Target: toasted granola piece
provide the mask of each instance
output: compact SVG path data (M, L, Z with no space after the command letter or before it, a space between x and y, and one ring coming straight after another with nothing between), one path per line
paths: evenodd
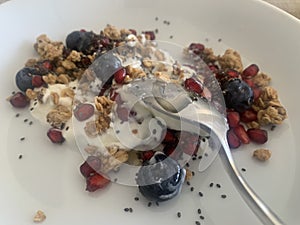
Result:
M270 78L267 74L260 72L262 73L258 73L255 77L254 75L253 80L254 84L255 84L260 87L264 87L269 86L271 81L271 76Z
M62 42L54 42L49 39L46 34L41 34L43 35L38 36L35 45L34 43L34 47L42 59L46 59L53 60L61 57L63 53L64 46Z
M46 117L47 118L47 122L53 127L60 129L64 126L67 121L71 118L72 114L71 110L65 106L61 105L57 105L54 109L49 112Z
M120 40L121 38L121 34L120 30L119 30L115 27L111 25L108 25L104 28L103 33L104 35L112 40Z
M38 210L34 216L33 221L33 222L38 223L43 222L46 218L46 216L44 212L40 210Z
M222 69L226 69L228 68L237 70L238 72L242 72L243 70L243 66L240 54L236 51L232 49L227 49L223 55L218 57L218 60L220 65Z
M267 149L258 149L253 152L253 157L261 161L267 161L271 156L271 151Z

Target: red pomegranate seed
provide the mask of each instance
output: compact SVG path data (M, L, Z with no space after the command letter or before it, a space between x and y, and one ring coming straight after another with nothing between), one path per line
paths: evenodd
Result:
M77 105L75 109L74 110L74 115L78 121L83 121L88 119L92 116L94 115L94 106L88 103L84 103Z
M156 36L155 38L155 33L152 31L146 31L142 33L146 34L145 35L147 39L148 38L150 40L155 40Z
M217 72L218 74L219 69L217 65L214 65L212 64L208 66L211 71L216 74Z
M51 62L52 61L46 60L42 63L42 65L46 70L51 71L53 68L53 66Z
M237 71L233 69L229 69L227 70L226 70L225 74L227 75L228 79L235 78L239 78L240 77L240 73Z
M22 108L26 107L29 103L29 101L25 95L22 92L18 92L16 93L12 96L9 99L10 102L12 106L18 108Z
M239 138L238 138L233 130L233 128L230 128L227 132L227 140L230 148L234 149L238 148L241 144L241 142Z
M254 100L254 101L258 99L260 96L262 91L261 90L259 87L252 87L254 98L253 96Z
M247 130L247 133L249 137L251 140L252 141L259 144L263 144L267 142L268 140L268 135L267 131L262 129L256 128L251 128Z
M62 131L54 128L50 128L47 133L48 138L50 139L52 143L61 144L65 141L65 139L62 134Z
M184 85L187 90L190 91L194 92L200 95L203 91L203 88L201 83L197 80L193 78L189 78L185 80Z
M256 121L257 119L257 113L255 111L251 110L247 110L241 113L241 121L245 123L250 123L248 122Z
M100 42L100 44L104 47L110 46L109 45L110 43L110 39L106 37L101 37Z
M199 43L191 43L189 47L189 51L190 49L194 54L198 55L202 53L204 51L205 47L203 44Z
M126 76L126 70L125 68L121 68L121 69L116 72L115 71L114 78L117 84L123 84L124 80Z
M130 111L125 107L119 106L119 104L116 110L118 118L122 121L128 121Z
M240 121L240 116L238 112L232 111L233 112L228 112L227 115L227 120L229 127L237 127L239 125Z
M243 125L239 125L239 126L233 128L233 130L236 135L241 141L244 144L249 144L250 142L249 136L248 135Z
M259 71L259 67L255 64L253 64L249 65L247 68L246 67L242 73L242 76L245 77L251 77L256 76Z
M172 144L176 142L177 141L177 137L175 135L174 131L168 129L163 140L164 143L170 143Z
M32 77L32 85L35 87L40 87L44 84L44 80L43 82L42 76L36 75Z
M133 35L137 35L137 31L134 29L129 29L129 30Z
M100 159L98 157L94 156L89 156L85 162L80 166L80 171L83 176L87 178L100 169L101 163Z
M148 150L150 151L146 151L142 152L141 158L143 161L147 161L151 159L153 156L155 152L152 150Z
M246 84L247 82L248 86L252 87L256 86L255 85L252 79L243 79Z
M103 188L109 184L110 182L111 181L101 175L97 173L95 173L86 179L86 190L90 192L93 192L99 189Z

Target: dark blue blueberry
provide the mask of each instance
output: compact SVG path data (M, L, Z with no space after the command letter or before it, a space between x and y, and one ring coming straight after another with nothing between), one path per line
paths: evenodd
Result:
M243 81L239 79L232 79L224 83L224 84L222 88L224 96L225 101L227 108L231 108L239 112L242 112L250 108L253 102L253 92L251 88L248 84Z
M137 175L136 179L138 186L139 190L143 196L152 201L158 201L156 202L165 201L171 199L179 194L185 179L186 171L180 167L180 166L176 161L169 157L167 157L161 153L154 155L150 160L151 164L147 165L141 167Z
M35 68L29 67L25 67L18 71L15 77L16 84L19 89L24 92L28 89L33 89L32 80L33 75L40 75L40 72Z
M73 31L67 36L66 41L66 45L68 49L79 51L84 53L85 54L90 54L94 53L97 49L97 36L96 34L92 32L80 31Z

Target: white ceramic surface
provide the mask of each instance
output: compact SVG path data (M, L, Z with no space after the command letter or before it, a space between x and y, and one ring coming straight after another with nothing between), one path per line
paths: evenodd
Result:
M277 88L282 101L288 110L289 119L270 133L270 141L262 147L269 147L273 153L272 158L266 163L257 162L251 158L252 150L258 147L252 144L233 152L239 167L248 169L243 175L256 191L287 224L296 225L300 220L299 210L300 206L300 165L298 161L300 154L295 142L300 135L297 99L300 81L299 74L300 44L300 21L278 9L263 2L252 0L245 1L235 0L187 0L183 1L165 0L144 1L138 0L80 0L76 1L66 0L13 0L0 6L0 63L0 112L1 117L0 136L0 173L1 177L0 194L0 224L10 225L21 224L32 224L32 218L36 210L42 209L48 218L42 224L91 224L124 224L139 225L162 224L166 225L185 224L195 224L196 219L207 225L251 225L260 223L240 197L223 168L221 161L217 159L205 173L197 173L192 182L195 192L190 192L190 187L185 185L181 196L158 206L147 207L147 202L141 196L139 201L135 201L134 197L139 195L135 188L113 184L103 190L92 194L84 191L85 184L78 169L83 160L75 144L70 142L58 147L48 141L45 134L46 128L34 121L33 126L23 122L26 118L32 120L26 111L20 111L20 117L15 117L17 111L11 108L5 99L15 89L14 76L28 58L35 56L32 45L38 35L45 32L53 40L64 40L65 36L74 29L99 30L109 23L120 27L144 30L159 29L158 39L169 40L185 45L199 41L221 53L228 47L236 49L242 54L245 65L249 63L257 63L263 71L271 75L273 79L272 85ZM133 207L133 213L127 213L122 210L126 207ZM202 208L203 220L199 219L197 208ZM208 186L212 182L221 184L222 188ZM198 190L205 194L201 199L198 195ZM183 214L180 219L176 215L179 210ZM221 194L227 194L227 199L220 198ZM170 25L165 25L164 20L170 21ZM18 159L19 154L23 155L23 159ZM25 141L20 141L20 137L25 137Z

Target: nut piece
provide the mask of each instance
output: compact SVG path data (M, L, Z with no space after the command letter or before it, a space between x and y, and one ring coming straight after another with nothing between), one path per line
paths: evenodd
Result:
M224 54L225 55L221 56L218 57L219 63L223 70L224 69L229 68L237 70L238 72L242 72L243 70L243 66L241 58L239 53L236 51L232 49L227 49Z
M253 157L256 158L261 161L267 161L271 156L271 151L267 149L258 149L253 152Z
M115 27L111 25L108 25L104 28L103 33L104 35L109 38L113 40L117 40L121 39L121 32Z
M26 96L31 100L35 99L37 97L37 93L31 89L27 89L26 92Z
M253 81L257 86L261 87L265 87L269 85L271 81L271 79L267 74L263 73L258 73L255 77L254 75Z
M186 168L185 167L186 173L185 181L186 179L186 181L190 181L192 179L193 175L192 171L190 169Z
M48 84L55 84L57 79L57 76L49 73L48 75L42 76L43 81Z
M40 210L38 210L35 215L33 219L33 222L38 223L43 222L46 218L46 216L44 212Z
M54 109L49 112L46 117L47 118L47 122L53 127L60 129L64 126L67 121L71 118L72 114L72 112L65 106L61 105L57 105Z

